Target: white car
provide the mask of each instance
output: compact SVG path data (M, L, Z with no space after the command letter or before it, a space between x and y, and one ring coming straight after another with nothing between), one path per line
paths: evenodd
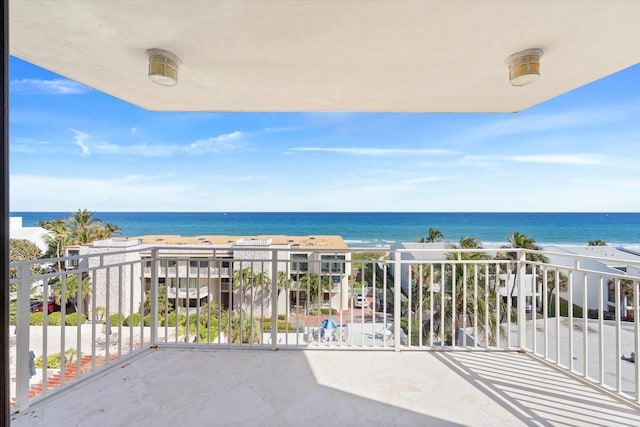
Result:
M361 308L365 308L368 306L368 302L366 298L361 294L357 294L354 299L354 306L357 307Z

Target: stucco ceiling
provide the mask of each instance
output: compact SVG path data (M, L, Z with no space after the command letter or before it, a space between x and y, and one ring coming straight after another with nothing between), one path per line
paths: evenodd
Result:
M10 54L149 110L176 111L379 111L418 112L512 112L524 109L640 62L640 1L632 0L487 0L363 1L338 0L204 1L176 0L151 1L39 0L10 0ZM540 80L527 87L511 87L505 60L510 54L529 48L543 48ZM173 87L162 87L147 79L147 54L149 47L170 50L180 57L179 83Z

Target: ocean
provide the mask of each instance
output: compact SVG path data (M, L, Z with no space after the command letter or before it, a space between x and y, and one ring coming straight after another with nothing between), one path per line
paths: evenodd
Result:
M96 212L94 217L121 227L123 238L152 234L165 234L189 236L206 235L341 235L350 247L365 248L387 247L397 242L414 242L421 237L426 237L429 228L440 229L446 242L455 242L464 236L471 236L483 242L505 242L511 232L519 232L535 239L538 244L579 244L586 245L589 240L599 239L611 244L640 245L640 213L285 213L257 213L235 212L220 213L132 212ZM22 216L24 226L33 226L40 220L67 218L71 214L67 212L12 212L10 216Z

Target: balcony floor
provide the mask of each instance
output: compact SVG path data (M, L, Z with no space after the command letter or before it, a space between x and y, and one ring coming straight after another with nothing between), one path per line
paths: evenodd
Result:
M515 352L445 351L359 351L315 350L212 350L200 348L160 348L155 350L142 350L139 354L65 390L33 404L29 410L14 417L11 426L189 425L471 425L476 426L557 425L640 426L640 410L528 355Z

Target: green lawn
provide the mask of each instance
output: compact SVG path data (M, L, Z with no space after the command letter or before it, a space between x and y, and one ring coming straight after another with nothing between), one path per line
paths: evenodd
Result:
M568 302L565 298L560 298L560 317L568 317ZM578 306L575 303L573 306L573 318L579 318L583 317L583 311L582 307ZM551 302L551 307L549 317L555 317L555 296Z

